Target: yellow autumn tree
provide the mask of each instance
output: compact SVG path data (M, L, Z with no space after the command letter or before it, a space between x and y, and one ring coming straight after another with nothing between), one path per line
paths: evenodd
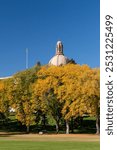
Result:
M4 116L8 117L9 111L9 103L7 95L7 90L8 80L4 79L6 80L0 80L0 113L3 113Z
M34 85L34 89L35 93L34 94L36 97L36 106L41 108L42 112L44 112L46 114L50 114L52 116L56 123L56 131L58 134L59 130L59 125L61 117L62 117L61 112L61 104L58 99L56 91L58 87L60 84L60 78L61 74L59 68L54 66L52 67L46 68L48 67L42 67L42 68L38 73L38 79L36 83Z
M69 133L69 121L73 118L75 118L79 116L83 116L84 114L88 114L93 116L97 116L98 113L99 115L99 97L100 93L99 88L99 71L97 69L93 69L86 65L82 65L82 66L74 64L68 64L68 65L56 67L57 66L52 66L48 67L46 66L41 68L41 69L38 73L38 79L36 83L34 85L35 96L37 97L38 107L40 106L42 110L46 112L50 112L53 117L56 121L56 125L57 123L57 118L63 117L66 122L66 133ZM59 108L57 107L55 106L59 106ZM58 114L55 112L59 112Z
M96 133L99 134L100 130L100 72L99 68L95 68L97 69L93 69L90 71L90 75L87 79L87 80L84 85L83 92L84 97L84 101L87 107L88 113L91 116L95 116L96 118L96 131L97 129Z
M100 87L99 82L100 84L99 73L99 69L93 69L86 65L81 65L83 66L77 65L68 65L64 66L64 75L62 80L63 84L59 89L59 97L61 97L61 101L65 102L62 110L62 114L64 115L65 120L70 120L72 116L73 117L83 116L84 114L88 114L91 116L95 116L96 118L96 125L97 133L99 133L99 111L100 105L99 107L100 97ZM68 128L70 127L67 124Z
M89 70L92 70L86 65L82 65L84 66L70 64L62 67L63 69L64 75L62 77L62 83L60 87L59 85L58 92L58 96L59 98L61 103L63 103L62 114L64 118L66 121L66 133L69 133L69 121L72 119L70 118L75 118L82 115L87 112L87 108L84 102L83 95L82 90L83 92L84 84L87 79L85 74L88 74Z

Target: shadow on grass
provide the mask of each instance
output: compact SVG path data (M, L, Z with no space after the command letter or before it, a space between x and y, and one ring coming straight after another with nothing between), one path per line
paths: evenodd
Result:
M0 131L0 137L9 137L13 135L17 135L28 134L25 132L6 132Z

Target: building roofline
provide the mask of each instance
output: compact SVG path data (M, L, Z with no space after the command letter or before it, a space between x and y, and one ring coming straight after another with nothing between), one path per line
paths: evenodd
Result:
M9 77L0 77L0 80L11 78L13 77L11 76L7 76Z

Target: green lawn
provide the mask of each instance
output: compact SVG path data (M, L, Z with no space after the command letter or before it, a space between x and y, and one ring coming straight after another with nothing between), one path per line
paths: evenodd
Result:
M59 141L55 142L57 141L52 142L48 141L50 142L44 141L43 142L37 141L39 142L35 141L0 141L0 150L97 150L101 149L99 147L99 142L79 142L71 141L73 142L65 141L63 142Z

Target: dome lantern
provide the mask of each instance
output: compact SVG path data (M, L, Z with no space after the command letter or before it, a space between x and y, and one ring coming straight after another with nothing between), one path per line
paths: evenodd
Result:
M64 55L63 52L63 45L61 41L58 41L56 45L56 55Z

